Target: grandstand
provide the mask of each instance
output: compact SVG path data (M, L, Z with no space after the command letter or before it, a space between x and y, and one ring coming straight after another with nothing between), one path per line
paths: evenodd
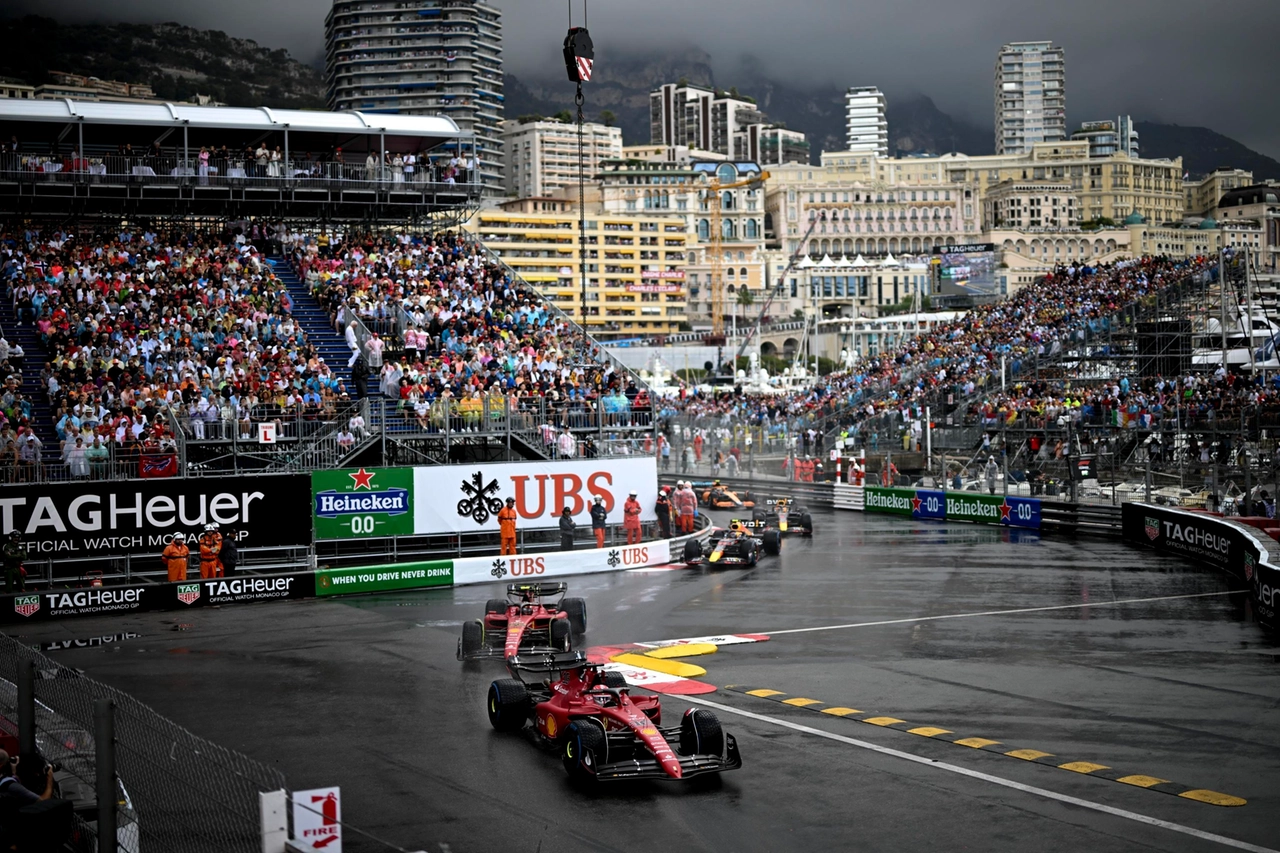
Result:
M21 482L296 471L335 466L630 455L652 440L654 421L647 387L483 247L454 233L480 189L460 165L472 139L444 118L60 101L0 103L0 113L19 141L0 161L0 212L5 218L0 275L0 357L6 386L0 398L3 478Z

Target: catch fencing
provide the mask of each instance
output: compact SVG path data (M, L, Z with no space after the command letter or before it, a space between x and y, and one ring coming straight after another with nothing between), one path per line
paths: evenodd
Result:
M116 839L121 853L161 851L168 853L261 853L260 793L286 789L285 776L279 771L199 737L130 696L64 666L7 635L0 635L0 714L16 726L20 716L17 699L20 668L28 661L34 663L35 741L41 754L58 768L56 776L64 796L76 805L82 832L92 833L96 807L95 702L106 698L114 705L115 763L117 774Z

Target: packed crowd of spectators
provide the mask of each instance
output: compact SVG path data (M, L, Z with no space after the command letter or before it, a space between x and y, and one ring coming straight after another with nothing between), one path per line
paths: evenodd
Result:
M683 395L671 403L672 409L695 420L744 420L749 423L789 420L805 428L834 416L825 426L839 425L855 433L859 424L883 413L897 411L918 417L922 402L943 390L960 400L980 391L989 375L1000 370L1002 358L1014 376L1026 360L1053 355L1104 326L1110 316L1127 305L1217 261L1204 258L1181 260L1150 257L1100 267L1067 266L1020 290L1010 298L974 308L951 323L936 326L927 333L911 338L899 349L867 359L853 369L822 376L803 392L779 396L739 395L709 398L695 394ZM1033 403L1053 408L1051 400ZM1027 399L1039 400L1032 392Z
M291 298L247 234L128 228L84 239L56 230L9 233L0 238L0 286L19 326L32 327L50 358L39 372L39 387L25 387L11 350L0 362L5 378L0 407L0 467L12 477L27 479L53 448L43 448L32 402L39 394L48 399L61 458L75 478L93 476L108 458L118 461L174 449L174 429L185 429L192 438L251 436L253 421L274 420L286 436L291 425L335 419L349 391L318 354L291 315Z
M370 389L393 401L401 423L428 432L446 428L477 433L488 420L517 417L525 428L539 434L551 454L560 456L591 452L590 447L565 436L578 428L648 426L649 395L536 293L522 288L478 247L453 234L433 235L290 235L294 269L328 311L335 330L347 337L356 371L371 373ZM363 341L354 324L363 325L372 335Z

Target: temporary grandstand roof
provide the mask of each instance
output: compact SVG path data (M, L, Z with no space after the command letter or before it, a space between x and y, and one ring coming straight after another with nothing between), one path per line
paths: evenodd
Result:
M0 99L0 124L23 137L23 124L83 124L94 142L105 142L111 137L124 136L124 129L144 127L198 131L199 144L204 144L220 131L248 131L256 140L286 131L290 134L316 134L336 140L337 145L350 144L357 137L384 137L389 150L407 150L421 146L425 140L427 148L446 140L470 139L472 134L459 128L452 119L441 116L422 116L351 111L331 112L266 108L217 107L167 103L124 103L81 101L68 99L44 100ZM32 135L45 136L32 129Z

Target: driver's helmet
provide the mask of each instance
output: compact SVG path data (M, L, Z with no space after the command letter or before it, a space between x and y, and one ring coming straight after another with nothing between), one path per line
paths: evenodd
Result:
M744 531L744 527L741 521L737 519L730 520L730 530L739 533Z

